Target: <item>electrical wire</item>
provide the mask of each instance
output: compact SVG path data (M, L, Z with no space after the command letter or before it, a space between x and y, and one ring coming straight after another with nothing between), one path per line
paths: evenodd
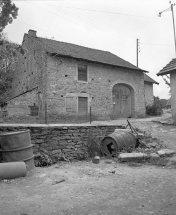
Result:
M110 38L112 42L113 39L114 41L120 43L124 45L127 45L127 43L125 40L123 44L122 42L117 40L117 38L115 41L115 39L108 36L102 35L104 34L98 33L104 37ZM67 20L70 22L74 23L75 25L75 22L74 21L62 16L47 10L43 8L39 7L40 8L45 10L50 13L58 15L58 16ZM99 26L95 25L94 25L97 30L98 28L101 29ZM68 11L64 11L64 14L68 13L66 12ZM89 28L91 32L93 30ZM130 46L133 48L133 46L129 45ZM77 24L76 24L76 25L80 26Z
M75 9L94 12L104 13L117 15L130 16L134 17L147 18L152 18L157 19L158 17L143 16L134 14L123 13L108 11L103 10L89 9L84 8L74 7L65 6L65 7ZM30 2L30 1L32 2L36 0L14 0L12 1L14 1ZM52 6L59 6L57 5L49 4L45 4L45 5ZM48 1L46 0L37 0L38 1ZM63 1L65 0L61 0L59 1Z
M94 27L102 31L103 31L102 29L103 27L107 29L108 28L112 30L114 30L114 26L113 25L111 29L110 26L107 22L107 27L105 23L106 22L104 22L97 18L92 17L94 16L89 17L87 14L84 18L82 17L82 22L83 20L91 26L87 29L93 30L90 27ZM77 13L77 15L80 10L79 15L81 18L83 11L87 10L89 11L93 11L95 12L96 10L83 9L79 8L69 7L64 5L65 8L68 8L68 10L64 9L63 10L64 13L71 14L71 16L77 19L79 18L74 14ZM57 21L56 17L61 17L63 20L63 18L75 24L75 22L65 17L58 14L59 13L54 13L43 8L42 9L47 11L53 14L55 14L54 19L55 19L53 24L53 21L52 24L49 30L45 30L34 26L34 27L39 29L43 31L51 33L52 28L55 26L55 22L57 25ZM116 35L115 32L112 36L112 34L107 36L108 35L99 34L99 35L110 39L116 44L126 45L134 49L134 47L126 43L126 41L123 37L120 42L119 39L118 41L116 36L115 38L117 39L113 39L113 35L117 36ZM152 62L153 62L153 57L151 61L151 56L154 57L155 55L153 51L151 52L151 50L145 49L147 53L150 53L148 56L145 52L141 54L145 56L145 59L148 59L149 63ZM145 43L141 43L141 45L148 46L146 45L159 46L170 46L172 45L163 44ZM165 50L164 52L163 49L160 52L161 55L165 55L166 57ZM131 35L124 35L132 40L131 37L136 38ZM54 33L54 35L56 35L63 38L67 38L60 35ZM32 25L22 22L25 24L32 26ZM31 4L39 4L35 2ZM70 9L72 9L74 10L70 12ZM98 11L101 12L107 12L105 11ZM54 6L52 5L48 5L52 7ZM129 14L123 14L126 15L131 15ZM30 3L30 1L26 2L29 3ZM125 32L121 33L123 35L124 33ZM116 34L120 34L119 32ZM149 55L150 57L150 58L148 57ZM62 2L64 1L59 1ZM118 14L120 15L119 12ZM80 45L80 40L79 43ZM88 17L88 21L87 19ZM57 6L58 8L58 5Z

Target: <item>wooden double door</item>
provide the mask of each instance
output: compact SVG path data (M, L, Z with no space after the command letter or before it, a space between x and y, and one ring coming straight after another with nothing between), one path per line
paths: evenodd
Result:
M124 118L131 117L132 115L132 94L130 88L128 86L121 84L116 84L113 88L112 95L113 93L113 115L119 118Z

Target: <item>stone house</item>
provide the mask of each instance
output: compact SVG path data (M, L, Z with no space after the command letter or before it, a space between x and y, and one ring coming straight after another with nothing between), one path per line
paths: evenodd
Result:
M172 59L166 66L157 73L158 76L170 75L170 90L171 96L170 100L171 104L171 110L173 118L176 120L176 59Z
M144 73L144 80L145 96L145 105L152 105L154 101L153 90L153 84L158 84L156 85L160 84L157 82L149 76L148 75Z
M153 82L144 76L145 71L109 52L89 48L63 42L56 41L49 39L38 37L35 30L29 30L28 34L25 33L22 44L22 52L17 71L14 76L12 87L4 101L8 104L7 109L9 114L38 116L39 121L47 115L49 120L57 123L61 119L67 120L89 115L91 107L91 116L98 120L107 119L112 119L128 117L145 117L145 102L144 93L147 98L151 95L153 88Z

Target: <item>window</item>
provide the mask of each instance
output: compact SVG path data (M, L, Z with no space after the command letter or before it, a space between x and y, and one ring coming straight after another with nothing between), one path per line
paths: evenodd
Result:
M78 81L80 81L87 82L88 78L87 70L87 66L85 65L78 65Z
M66 112L75 113L77 113L83 115L87 115L88 111L89 112L88 108L89 96L87 93L67 93L65 97L65 104Z
M39 107L35 105L35 102L33 106L29 106L30 108L30 115L33 116L38 116L39 111Z
M77 110L77 98L73 96L66 96L66 111L69 112L76 112Z
M87 114L88 112L88 98L86 97L78 97L78 113L83 114Z

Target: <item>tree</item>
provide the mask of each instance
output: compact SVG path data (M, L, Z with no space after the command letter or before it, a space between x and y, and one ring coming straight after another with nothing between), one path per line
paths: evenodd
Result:
M163 81L164 80L166 85L170 88L170 79L169 75L165 75L165 77L163 77Z
M4 33L0 33L0 42L1 40L0 49L0 95L7 91L7 90L11 88L12 81L13 77L13 75L17 66L17 62L20 54L21 52L21 47L17 44L10 42L7 37Z
M155 97L154 95L154 101L152 105L147 105L146 108L146 114L150 116L157 116L162 114L163 113L162 108L162 107L159 97Z
M15 4L10 1L12 0L0 0L0 32L2 32L7 25L12 23L13 19L16 19L18 15L18 9L15 5Z

